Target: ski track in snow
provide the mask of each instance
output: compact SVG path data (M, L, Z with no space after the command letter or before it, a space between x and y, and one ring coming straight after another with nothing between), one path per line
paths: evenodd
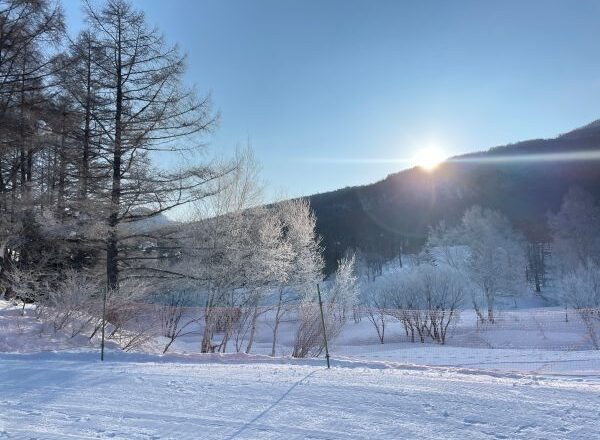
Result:
M322 366L252 362L180 362L132 356L101 364L90 354L47 353L35 355L0 354L0 439L104 439L432 439L600 439L600 379L593 377L569 377L487 373L448 368L367 368L360 364L326 370Z

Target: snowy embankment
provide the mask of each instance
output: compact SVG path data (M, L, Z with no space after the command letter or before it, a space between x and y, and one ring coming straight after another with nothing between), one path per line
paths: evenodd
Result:
M473 311L462 312L460 321L454 326L446 344L408 342L400 322L388 321L386 329L386 342L381 345L370 322L364 317L360 323L347 322L338 338L330 342L330 350L336 366L343 362L382 365L386 363L409 365L438 366L532 374L550 374L583 377L600 377L600 351L593 349L585 329L578 320L576 313L570 311L568 322L564 318L564 311L538 308L501 312L495 325L478 326ZM36 316L34 307L28 306L23 310L7 301L0 300L0 352L19 353L35 353L49 351L96 351L99 358L99 332L92 339L82 334L73 335L68 328L55 330L51 322ZM272 324L269 320L269 314L265 313L259 321L252 353L258 355L244 360L267 362L299 362L289 358L294 341L295 321L282 321L275 359L266 355L271 353ZM220 360L224 358L199 354L202 330L199 326L190 334L176 340L168 352L173 356L160 359L197 360ZM166 338L157 335L137 348L137 352L151 355L162 353ZM235 345L230 343L228 360L236 359ZM119 349L115 342L107 341L107 348ZM307 361L322 366L324 358ZM201 312L194 309L194 318Z
M225 363L210 362L180 363L173 357L109 353L115 361L101 364L92 353L44 353L40 354L0 354L3 373L0 377L0 438L111 438L134 439L164 438L177 439L197 438L210 439L380 439L403 438L487 439L502 438L526 439L547 438L587 439L600 437L600 382L589 378L572 379L511 374L483 374L444 368L392 368L336 367L326 371L322 366L260 363L244 363L242 356Z

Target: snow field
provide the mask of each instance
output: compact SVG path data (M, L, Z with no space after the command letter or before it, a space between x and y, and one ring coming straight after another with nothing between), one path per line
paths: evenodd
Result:
M157 357L108 353L116 360L102 364L95 360L96 353L48 353L34 355L0 354L3 373L0 379L0 438L21 439L107 438L124 439L393 439L466 439L547 439L551 438L590 439L600 437L600 380L593 378L568 378L460 371L448 368L389 368L337 367L327 370L320 366L245 362L242 356L225 363L202 361L183 363Z

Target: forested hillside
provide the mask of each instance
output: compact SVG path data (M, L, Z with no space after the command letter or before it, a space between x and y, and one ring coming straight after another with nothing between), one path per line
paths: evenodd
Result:
M310 201L317 218L317 228L323 238L328 269L333 268L336 262L348 249L361 251L367 258L387 260L398 256L402 251L414 251L424 243L429 227L443 220L450 224L455 223L466 209L474 204L502 211L531 241L546 241L548 237L546 217L549 211L558 211L563 196L570 187L577 186L593 194L596 199L600 198L600 126L597 121L588 125L552 139L536 139L494 148L487 151L454 157L432 171L414 168L390 175L386 179L370 185L347 188L311 196Z

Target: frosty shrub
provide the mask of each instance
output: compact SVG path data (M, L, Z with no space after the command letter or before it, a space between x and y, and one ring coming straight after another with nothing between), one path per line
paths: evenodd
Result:
M140 282L123 282L118 290L107 291L106 312L106 319L107 339L115 341L123 350L128 351L140 347L156 336L160 329L160 322L157 318L153 308L143 302L148 296L149 286Z
M357 279L354 269L355 261L354 256L338 261L338 268L334 276L334 280L330 288L323 292L323 317L327 333L327 339L332 342L340 333L346 321L348 313L358 302L359 289L357 283ZM296 357L319 356L324 348L324 335L317 295L313 293L307 293L300 304L298 315L299 324L296 333L292 356Z
M97 281L85 273L70 270L66 272L64 280L54 289L50 292L47 304L49 307L46 313L50 315L55 332L70 326L72 338L93 326L93 322L98 322L102 318L98 313L98 302L102 299Z
M351 310L353 310L359 303L360 290L358 284L358 278L356 274L356 259L353 254L338 261L338 267L336 271L333 285L327 296L329 303L340 305L344 321Z
M163 297L163 304L158 305L158 318L160 322L162 336L168 340L163 350L165 354L178 337L192 334L194 331L192 325L200 321L200 317L196 316L194 313L190 313L187 306L190 304L190 298L194 296L185 290L168 291Z
M298 316L298 326L295 337L292 356L300 358L319 356L323 351L325 347L323 329L319 306L316 301L303 301L299 307ZM325 303L323 306L323 312L328 341L332 341L338 336L342 329L345 322L343 315L343 307L332 303Z
M21 269L15 266L10 268L6 276L7 279L10 285L12 296L22 302L22 307L21 314L25 314L25 305L28 303L34 303L38 305L45 295L46 289L45 283L43 281L43 275L39 270L33 269ZM38 307L38 312L41 312L41 308Z

